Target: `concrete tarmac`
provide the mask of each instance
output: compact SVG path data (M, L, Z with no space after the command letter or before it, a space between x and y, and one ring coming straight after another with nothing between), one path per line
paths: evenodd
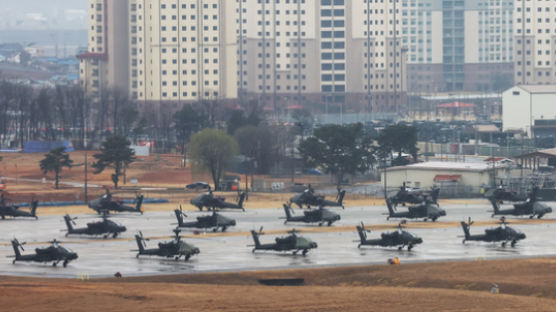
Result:
M501 247L501 243L468 242L462 245L463 233L460 226L448 225L425 229L408 229L413 233L423 238L424 243L415 247L412 251L373 247L357 248L358 236L354 227L362 221L370 231L368 238L379 237L381 232L394 230L399 220L386 221L386 207L374 206L370 207L332 208L343 217L329 229L321 228L317 225L293 224L283 225L284 212L282 208L268 209L250 209L245 212L225 211L221 213L237 220L237 226L229 228L225 234L200 231L197 235L190 229L184 229L182 233L186 241L200 248L201 253L186 261L153 257L135 258L137 246L133 236L139 231L152 240L146 242L148 247L156 247L159 241L171 240L177 222L173 212L150 212L147 205L145 215L131 214L115 214L111 219L124 225L129 229L116 239L91 238L86 236L65 237L63 216L45 216L36 221L28 219L11 219L0 221L0 275L14 275L52 277L79 278L83 275L91 278L111 276L118 272L125 276L173 274L193 272L207 272L318 267L386 263L388 258L399 257L402 263L415 262L556 256L556 223L548 220L539 224L511 224L519 220L528 223L528 217L508 219L509 225L527 234L526 239L518 243L516 247ZM286 235L285 231L295 228L303 235L318 243L318 249L312 250L305 256L270 252L253 254L249 245L253 244L249 231L253 229L258 230L261 226L268 232L279 231L285 234L267 234L261 237L262 243L273 242L276 236ZM15 237L21 242L26 242L24 254L33 252L35 248L47 246L49 241L55 238L64 246L78 253L79 259L70 263L67 268L53 267L49 264L26 263L20 262L12 264L13 249L9 241ZM438 223L466 221L469 216L475 221L496 221L490 217L492 209L486 200L477 200L468 205L442 205L448 216L440 218ZM86 223L100 219L91 210L91 214L77 216L77 227L84 227ZM480 234L484 232L485 226L471 226L471 234ZM391 224L392 230L372 230L374 225ZM187 212L189 221L208 212ZM302 215L301 210L295 209L295 215ZM548 203L551 207L556 207L556 203ZM344 230L334 231L334 227ZM551 218L550 214L544 218Z

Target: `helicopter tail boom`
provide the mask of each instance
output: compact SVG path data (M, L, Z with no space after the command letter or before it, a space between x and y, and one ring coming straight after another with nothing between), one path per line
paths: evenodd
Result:
M471 237L469 227L470 229L470 225L462 221L461 223L463 231L464 231L465 238L467 241Z
M38 200L33 200L31 203L31 215L32 217L36 217L36 212L38 205Z
M259 248L261 245L259 238L259 237L258 233L253 230L251 230L251 233L255 244L255 248Z
M14 249L15 257L16 261L17 260L21 258L21 254L19 250L19 246L20 246L17 240L16 241L15 239L11 241L13 249Z

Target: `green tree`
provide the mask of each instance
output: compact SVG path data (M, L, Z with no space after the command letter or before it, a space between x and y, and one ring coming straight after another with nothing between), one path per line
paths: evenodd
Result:
M358 123L344 126L338 125L328 125L320 127L314 131L314 136L307 138L301 142L298 149L304 160L306 166L313 167L321 167L328 173L333 174L336 178L339 187L346 174L363 173L372 167L374 161L372 140L364 131L362 124Z
M262 108L257 100L251 100L244 105L240 110L234 110L229 113L230 116L227 121L227 129L229 134L235 134L236 130L244 126L257 126L261 123L264 114Z
M278 152L277 143L277 138L271 129L267 126L262 125L260 126L245 126L239 129L235 132L234 136L238 144L240 153L256 161L258 173L264 174L268 173L272 165L277 159Z
M119 177L122 175L122 170L135 160L134 152L130 147L130 142L126 137L120 136L110 136L101 144L100 153L93 155L97 160L92 166L96 169L94 173L99 174L109 167L114 169L114 174L112 174L112 180L116 189L118 188Z
M410 154L417 161L417 154L418 150L417 145L417 140L418 128L401 124L386 126L380 133L377 140L379 147L380 158L392 157L392 153L396 152L398 155L397 159L401 161L402 153Z
M185 149L189 139L192 133L199 130L206 122L206 117L200 114L190 105L184 105L181 110L175 113L172 117L174 123L174 127L176 132L176 138L181 145L182 149L182 154L186 155L185 154Z
M214 129L206 129L193 135L189 144L189 150L192 159L199 167L209 171L212 177L216 189L219 190L219 181L225 169L229 167L232 159L238 152L238 145L234 138L222 131Z
M64 166L65 167L71 168L73 162L70 158L68 153L65 152L65 147L62 147L51 150L49 153L45 154L45 158L40 161L40 168L45 175L49 172L53 171L55 174L55 188L58 189L59 185L60 174Z

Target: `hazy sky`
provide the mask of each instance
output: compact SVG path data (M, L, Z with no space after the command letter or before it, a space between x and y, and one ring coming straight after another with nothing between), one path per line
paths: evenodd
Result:
M86 0L0 0L0 29L86 29Z

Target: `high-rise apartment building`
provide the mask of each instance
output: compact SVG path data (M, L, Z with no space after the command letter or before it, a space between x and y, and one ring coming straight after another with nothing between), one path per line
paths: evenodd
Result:
M129 0L129 20L130 46L129 57L131 98L147 101L191 101L209 99L233 98L237 95L236 82L236 39L233 27L234 15L233 1L209 0Z
M513 22L514 0L465 0L404 0L402 12L402 43L408 47L409 90L416 92L484 91L495 89L500 85L512 83L514 37Z
M260 96L267 105L285 105L311 102L326 109L330 106L331 112L349 102L347 109L354 109L370 111L393 110L398 102L403 102L407 84L404 79L405 61L404 50L398 38L398 46L394 48L394 8L400 1L386 3L382 1L306 0L267 1L251 0L236 0L239 44L238 71L240 89L246 94Z
M93 98L98 100L102 91L108 88L117 88L125 92L128 92L129 71L128 64L129 55L127 22L125 18L127 15L127 1L89 0L88 3L88 52L83 54L78 55L80 62L80 82L83 87Z
M515 28L515 82L518 84L528 85L535 84L556 84L556 1L526 0L516 0L514 12Z
M89 0L91 15L89 53L82 55L82 82L84 86L116 86L116 81L104 78L118 75L117 84L126 88L133 99L149 102L176 102L249 97L258 97L266 107L276 108L309 103L315 108L331 107L331 113L337 109L379 111L393 110L403 103L407 87L406 52L400 37L400 6L403 1L289 0ZM114 45L103 46L104 41L110 42L111 37ZM105 67L94 71L97 63ZM112 50L118 52L118 58L113 57ZM101 89L90 90L96 95ZM118 13L118 22L113 18Z

